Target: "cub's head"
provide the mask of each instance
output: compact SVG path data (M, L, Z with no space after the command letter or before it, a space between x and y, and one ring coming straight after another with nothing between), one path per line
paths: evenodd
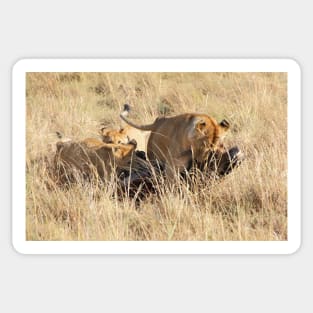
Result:
M127 144L130 140L123 128L119 130L103 127L101 128L100 129L100 134L104 143L124 144Z
M206 159L209 153L216 150L221 146L223 139L228 131L230 126L228 121L224 119L219 123L211 117L204 115L199 115L194 117L193 126L193 146L194 156L198 161L202 161Z

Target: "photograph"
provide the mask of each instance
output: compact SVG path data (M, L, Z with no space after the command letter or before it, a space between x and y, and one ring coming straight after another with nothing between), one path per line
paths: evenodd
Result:
M235 71L123 71L27 71L25 73L25 188L25 242L93 241L98 242L245 242L288 242L288 81L288 71Z

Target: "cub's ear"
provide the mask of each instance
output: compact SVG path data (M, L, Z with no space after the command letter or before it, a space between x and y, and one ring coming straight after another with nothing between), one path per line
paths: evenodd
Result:
M105 135L107 132L107 127L103 126L102 125L99 129L99 133L102 135Z
M109 132L107 128L101 128L100 132L101 138L102 136L102 141L105 143L113 143L111 136L108 134Z
M230 127L230 126L229 122L225 119L223 119L219 124L221 128L223 128L226 132Z

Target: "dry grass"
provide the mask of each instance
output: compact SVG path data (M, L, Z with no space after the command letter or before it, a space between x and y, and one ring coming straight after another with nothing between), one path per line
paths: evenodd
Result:
M27 200L27 240L287 240L287 75L283 73L27 73ZM139 209L134 201L125 197L119 201L114 195L114 184L98 185L81 182L66 190L51 184L47 190L47 163L43 160L53 154L56 140L55 131L59 131L74 139L97 137L99 124L120 125L118 115L124 103L129 103L133 106L132 119L141 123L152 122L156 116L188 112L204 112L218 119L226 118L231 122L232 130L227 138L227 146L237 145L245 152L246 160L240 167L220 182L212 184L200 183L192 192L187 184L180 183L173 187L163 183L159 188L160 196L152 195L140 203Z

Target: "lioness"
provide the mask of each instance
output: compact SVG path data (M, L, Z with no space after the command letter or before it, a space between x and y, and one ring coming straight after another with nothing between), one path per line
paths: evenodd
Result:
M75 181L75 175L79 174L85 178L87 178L93 175L98 175L101 179L105 179L109 178L114 168L117 169L122 169L129 166L132 157L132 153L136 148L136 142L132 141L127 144L108 144L93 138L89 138L78 142L70 140L57 142L56 146L57 148L54 160L59 180L62 183Z
M172 117L161 117L156 119L152 124L146 125L137 125L126 118L123 113L119 115L127 124L142 131L151 131L147 146L147 155L150 161L157 160L166 164L167 169L177 169L180 171L187 167L187 170L191 160L201 163L206 161L210 152L216 150L219 144L229 128L229 124L225 119L218 124L215 119L204 114L188 113L179 115Z

